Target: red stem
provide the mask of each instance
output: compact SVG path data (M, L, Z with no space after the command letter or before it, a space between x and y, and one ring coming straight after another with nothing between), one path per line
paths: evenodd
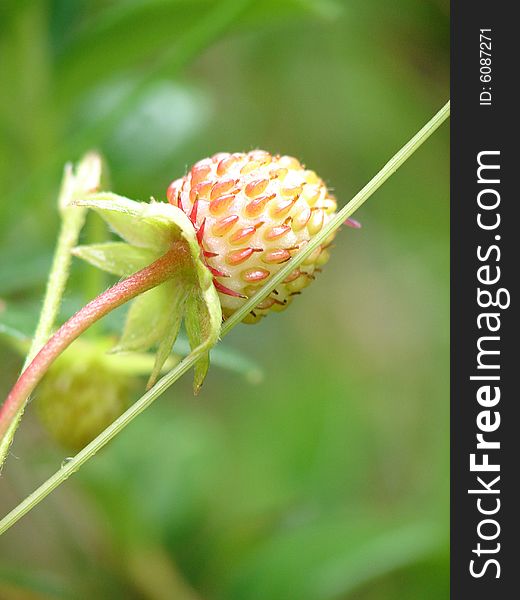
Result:
M184 264L185 251L184 247L174 245L170 251L148 266L111 287L87 304L62 325L43 347L23 372L7 397L0 410L0 440L4 436L13 421L38 383L58 356L82 333L106 314L142 293L151 289L167 280Z

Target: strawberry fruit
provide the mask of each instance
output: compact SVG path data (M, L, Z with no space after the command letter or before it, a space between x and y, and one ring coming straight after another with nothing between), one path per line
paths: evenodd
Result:
M336 210L336 201L320 178L293 157L274 155L262 150L255 150L247 153L220 153L197 162L184 177L172 182L167 191L167 200L186 214L195 227L202 257L211 274L221 302L223 317L229 317L275 273L311 240L334 215ZM329 258L328 247L333 238L332 234L264 300L247 315L243 322L255 323L271 311L282 311L314 279L316 274Z

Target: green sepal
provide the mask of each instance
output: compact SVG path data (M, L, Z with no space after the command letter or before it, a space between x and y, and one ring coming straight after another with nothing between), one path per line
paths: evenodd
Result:
M117 345L112 351L117 352L137 351L144 352L157 345L164 336L170 319L169 302L169 296L172 292L174 282L168 281L140 295L132 302L127 315L122 335Z
M175 281L167 284L172 293L169 295L167 311L168 319L163 331L164 332L159 344L153 369L147 384L147 388L152 387L159 376L164 365L172 351L173 345L177 338L181 324L183 314L187 297L189 293L189 289L182 285L177 286Z
M145 351L154 346L158 346L156 361L150 380L151 384L158 377L176 339L183 317L192 351L200 353L201 357L195 366L194 389L196 394L200 388L209 367L209 351L218 340L222 319L220 301L214 285L212 276L201 258L201 253L194 226L182 210L169 204L157 202L143 203L109 193L94 194L76 203L96 211L126 243L98 244L92 247L83 246L76 249L75 254L94 265L119 275L127 275L149 264L170 250L173 243L184 242L191 258L192 268L184 268L174 273L171 280L141 295L134 300L128 314L122 337L115 351ZM126 259L130 264L125 267Z
M105 193L92 194L83 200L76 201L77 205L93 209L103 218L116 234L133 246L148 248L163 253L168 249L172 242L183 236L195 237L193 226L187 216L179 209L169 204L152 201L150 203L138 202L115 194L103 192Z
M101 356L109 369L130 376L150 376L156 360L152 354L135 352L122 354L110 352L114 345L114 337L106 335L88 339L78 339L64 355L74 354L73 360L83 360L80 355L84 348L94 347L96 352ZM213 348L212 353L212 364L222 369L239 374L252 384L259 383L263 378L263 372L259 364L239 350L220 345ZM21 356L25 356L29 349L31 339L29 328L27 331L9 324L9 319L5 320L6 314L11 313L9 304L7 310L0 314L0 342ZM175 343L174 349L161 369L161 375L173 368L180 360L190 352L190 345L188 339L181 333Z
M194 364L194 393L198 394L205 378L209 367L209 350L218 342L222 320L221 303L213 283L213 277L201 260L197 259L194 263L198 284L193 289L187 300L185 319L185 325L192 352L198 348L201 352L201 358ZM196 238L189 241L192 255L196 252L199 257L200 252Z
M194 393L198 394L202 385L209 368L209 350L217 342L220 329L220 322L221 318L220 307L220 303L217 296L218 310L214 308L214 304L211 299L206 298L211 295L210 290L206 293L198 289L189 297L186 308L185 319L185 324L186 330L192 351L198 348L202 351L201 357L194 366ZM214 290L213 284L211 287Z
M73 254L78 257L94 266L114 275L121 276L128 276L150 264L158 257L156 251L122 242L108 242L97 244L79 246L73 249Z

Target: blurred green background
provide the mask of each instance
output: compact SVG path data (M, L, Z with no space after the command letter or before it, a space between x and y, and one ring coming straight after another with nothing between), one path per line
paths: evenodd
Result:
M265 377L255 385L239 374L213 367L200 396L193 398L189 376L174 386L87 466L0 539L0 599L303 600L437 600L448 597L448 239L448 129L445 125L355 216L364 224L360 231L342 229L325 272L286 313L271 316L255 327L238 326L224 343L261 367ZM27 333L35 323L59 223L55 205L63 164L93 147L102 151L110 167L112 190L136 199L163 198L167 185L196 160L217 151L242 151L258 147L296 156L327 180L343 206L448 98L449 0L46 0L3 0L0 5L0 322ZM67 455L43 429L30 406L0 480L0 508L2 515L50 475ZM63 318L109 283L91 269L75 261ZM5 395L23 362L5 335L0 340L0 391ZM81 241L107 236L100 223L90 217Z

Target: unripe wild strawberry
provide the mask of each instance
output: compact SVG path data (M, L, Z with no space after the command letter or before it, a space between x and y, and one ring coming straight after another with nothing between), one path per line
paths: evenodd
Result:
M336 200L328 191L326 186L314 171L306 169L297 159L287 156L272 155L266 151L256 150L246 153L220 153L196 163L186 176L171 183L167 191L168 202L184 211L195 227L204 260L214 279L214 284L219 294L224 318L230 316L294 255L303 248L335 214ZM329 255L327 248L333 238L333 233L264 300L243 320L247 323L254 323L271 311L282 311L315 278L315 274L327 262Z
M44 426L55 440L69 450L78 451L90 442L129 407L131 396L131 391L136 381L125 373L112 369L102 354L95 354L96 348L91 351L82 346L82 351L63 355L55 364L42 381L36 397L36 404L38 415Z

